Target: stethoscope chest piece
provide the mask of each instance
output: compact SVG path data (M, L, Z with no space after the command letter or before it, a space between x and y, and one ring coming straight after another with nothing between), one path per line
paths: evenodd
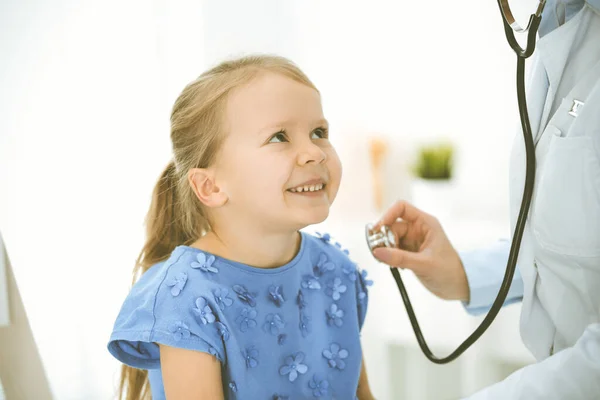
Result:
M381 247L387 247L396 248L398 244L398 240L396 234L390 229L386 226L382 225L379 230L374 230L374 224L370 223L366 225L365 230L366 240L368 245L371 252L375 249Z

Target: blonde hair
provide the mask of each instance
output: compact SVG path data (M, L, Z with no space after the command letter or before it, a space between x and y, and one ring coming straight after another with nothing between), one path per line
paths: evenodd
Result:
M263 72L271 72L280 74L317 90L315 86L295 64L283 57L264 55L252 55L224 62L207 71L186 86L174 104L171 115L171 138L173 150L173 160L168 164L155 185L149 210L146 219L146 240L136 262L133 273L133 283L151 266L168 258L177 245L190 244L210 230L210 226L206 211L196 197L187 180L187 172L193 168L205 168L212 165L225 137L222 127L225 107L228 95L232 90L250 82ZM119 400L143 400L151 398L146 370L142 370L123 365L119 389Z

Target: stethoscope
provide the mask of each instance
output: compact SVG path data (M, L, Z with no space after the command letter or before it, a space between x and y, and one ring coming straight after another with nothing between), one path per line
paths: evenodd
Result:
M503 281L498 294L490 310L484 319L474 332L453 352L445 358L439 358L432 354L423 336L409 298L397 268L390 268L403 300L420 348L428 359L437 364L443 364L454 360L478 340L481 335L486 331L498 314L508 294L514 274L522 237L531 201L534 183L535 169L535 149L527 109L525 89L525 60L534 53L537 34L546 0L540 0L537 10L530 18L526 28L521 28L514 18L507 0L497 0L503 19L505 34L510 45L517 55L517 88L518 104L526 151L526 174L524 191L519 214L515 228L506 270ZM397 247L399 242L395 233L386 226L381 226L379 231L373 231L373 224L366 224L366 239L371 252L377 247ZM514 32L528 32L526 49L521 48L515 38Z

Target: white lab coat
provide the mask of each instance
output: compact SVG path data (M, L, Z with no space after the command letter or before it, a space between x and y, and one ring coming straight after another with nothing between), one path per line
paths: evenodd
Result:
M530 83L528 106L536 147L537 166L534 194L527 224L525 228L517 267L522 278L523 292L521 331L522 340L538 362L514 373L504 380L472 395L469 400L545 399L565 399L569 400L600 399L600 14L599 1L590 1L582 10L564 25L541 38L538 43L538 59ZM525 178L525 151L521 132L516 136L511 158L510 183L511 226L513 231L519 211ZM569 114L575 99L584 102L576 117Z

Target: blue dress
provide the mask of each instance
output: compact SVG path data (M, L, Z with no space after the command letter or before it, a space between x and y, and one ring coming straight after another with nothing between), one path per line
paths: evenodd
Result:
M300 251L288 264L272 269L257 268L219 257L192 247L178 246L167 260L155 265L142 275L125 300L116 320L108 346L110 353L124 364L149 371L149 379L154 400L165 399L158 343L213 354L221 363L223 391L226 399L258 400L323 398L328 399L355 399L360 373L362 356L360 336L368 302L366 271L361 272L337 243L333 244L329 235L314 236L301 231Z

